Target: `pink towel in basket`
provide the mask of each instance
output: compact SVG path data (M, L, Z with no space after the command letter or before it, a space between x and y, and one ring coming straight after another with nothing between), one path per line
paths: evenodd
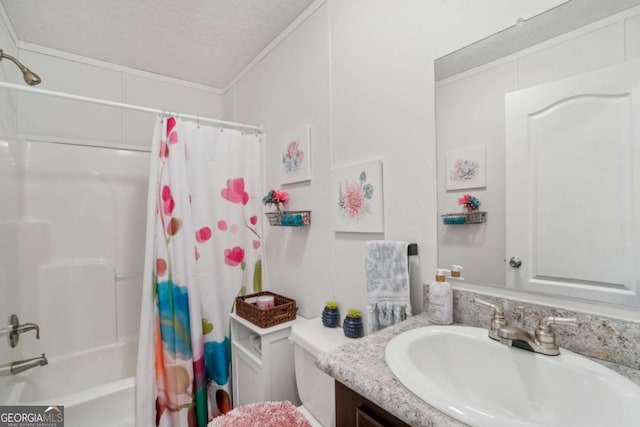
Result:
M307 420L301 413L297 411L294 405L288 401L282 402L263 402L241 406L234 409L222 416L215 418L209 423L208 427L312 427Z

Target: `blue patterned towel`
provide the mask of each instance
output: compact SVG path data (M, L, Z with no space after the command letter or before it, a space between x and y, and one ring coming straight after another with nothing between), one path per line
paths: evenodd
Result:
M408 250L409 242L401 241L375 240L366 242L367 248L365 263L366 284L368 295L367 320L366 324L367 334L397 323L412 315L410 299L410 290Z

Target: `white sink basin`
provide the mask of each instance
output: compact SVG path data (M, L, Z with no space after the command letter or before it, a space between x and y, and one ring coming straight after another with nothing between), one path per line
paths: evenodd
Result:
M589 359L561 348L560 356L546 356L503 345L487 337L487 329L459 326L429 326L408 331L393 338L386 347L386 362L397 379L413 393L430 405L456 419L472 426L508 427L523 426L595 427L599 426L640 427L640 386L609 369Z

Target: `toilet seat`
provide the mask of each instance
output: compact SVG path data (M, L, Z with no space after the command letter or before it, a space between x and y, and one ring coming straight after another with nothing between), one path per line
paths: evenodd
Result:
M296 408L307 420L311 425L313 427L323 427L317 419L302 405Z

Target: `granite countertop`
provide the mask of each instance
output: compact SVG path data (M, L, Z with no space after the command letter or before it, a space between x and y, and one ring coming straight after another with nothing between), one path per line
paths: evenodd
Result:
M315 364L323 371L345 385L412 426L421 427L460 426L465 425L432 407L414 395L395 378L385 361L385 349L388 342L395 336L407 330L430 325L427 315L423 313L386 329L344 345L333 351L319 355ZM640 385L640 371L613 363L592 359L614 370Z

